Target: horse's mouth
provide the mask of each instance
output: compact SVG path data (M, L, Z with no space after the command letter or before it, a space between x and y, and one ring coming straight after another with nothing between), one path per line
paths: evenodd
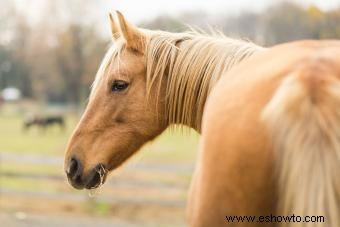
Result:
M72 164L72 160L71 162L70 171L67 171L68 182L69 182L71 186L75 188L80 190L85 188L86 189L94 189L98 188L104 184L105 183L108 171L103 164L99 164L94 168L91 170L89 174L85 177L79 172L74 174L72 170L72 169L76 168L73 166L78 165L78 169L79 167L79 163L77 164Z

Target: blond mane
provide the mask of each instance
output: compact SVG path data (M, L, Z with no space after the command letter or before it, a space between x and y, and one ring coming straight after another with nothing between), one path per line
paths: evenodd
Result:
M235 65L262 48L253 43L229 38L220 33L209 35L196 32L180 33L154 32L147 44L146 58L147 80L147 93L150 94L153 89L158 89L158 95L161 88L159 81L166 81L165 114L167 114L166 119L168 124L183 124L194 128L200 131L201 125L201 120L206 99L212 88L223 74Z
M195 31L183 33L172 33L161 31L142 30L148 35L145 54L146 58L146 82L147 98L157 88L156 96L159 97L161 89L165 89L166 95L164 99L166 124L170 125L175 124L183 124L194 128L200 131L201 125L201 120L206 99L212 88L223 74L235 65L263 48L247 41L228 38L219 32L212 35L203 34ZM118 38L113 46L111 46L104 58L94 81L91 93L90 98L94 96L100 80L105 79L106 71L110 65L117 61L120 53L123 49L123 42Z

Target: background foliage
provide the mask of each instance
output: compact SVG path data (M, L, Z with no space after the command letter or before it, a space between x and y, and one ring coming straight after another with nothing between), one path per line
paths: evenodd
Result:
M23 94L26 98L33 98L43 102L73 103L77 104L85 100L98 66L110 42L109 37L104 37L98 26L91 24L84 17L83 12L86 12L86 8L81 9L81 4L73 3L77 9L70 3L69 12L58 13L54 9L57 3L51 4L51 9L46 9L46 20L37 24L31 25L23 15L17 13L9 0L3 0L0 15L0 89L10 86L15 86L22 90ZM146 28L179 31L187 30L186 24L203 28L209 30L209 24L215 28L223 30L227 35L251 40L258 44L268 46L284 42L300 39L333 39L340 38L340 9L325 12L314 6L304 8L296 4L284 2L273 6L261 13L245 12L233 17L222 15L207 15L203 12L186 12L175 18L164 15L149 21L143 22L139 25ZM92 5L86 5L87 9ZM62 27L59 23L64 23Z

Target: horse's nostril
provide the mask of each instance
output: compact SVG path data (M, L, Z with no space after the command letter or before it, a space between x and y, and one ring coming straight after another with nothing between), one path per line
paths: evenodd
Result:
M74 180L76 180L81 174L81 165L79 161L75 158L71 158L69 168L67 172L68 177Z
M68 174L72 175L72 173L76 171L78 163L77 162L73 157L70 161L69 170L68 169Z
M93 175L92 173L88 181L85 186L88 190L89 189L95 188L100 185L101 179L100 174L97 172L93 172Z

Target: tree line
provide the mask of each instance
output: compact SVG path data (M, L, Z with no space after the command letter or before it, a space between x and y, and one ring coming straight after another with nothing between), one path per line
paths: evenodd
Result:
M50 27L51 23L43 23L33 26L29 24L25 17L18 15L11 17L11 10L0 11L0 90L9 86L18 87L22 92L24 97L38 100L44 102L72 103L76 104L82 102L87 98L91 84L101 60L110 43L110 37L104 37L93 24L88 24L75 20L71 20L61 25ZM244 12L236 16L214 15L209 15L203 12L190 12L184 13L175 18L167 15L160 16L150 21L141 22L140 26L152 29L160 29L177 32L188 30L187 24L209 30L208 24L212 25L212 28L222 30L226 35L236 38L249 39L261 45L268 46L284 42L302 39L340 39L340 8L329 11L323 11L315 6L303 7L293 3L283 2L267 9L260 13ZM56 13L54 19L49 17L45 20L55 21L59 19Z

